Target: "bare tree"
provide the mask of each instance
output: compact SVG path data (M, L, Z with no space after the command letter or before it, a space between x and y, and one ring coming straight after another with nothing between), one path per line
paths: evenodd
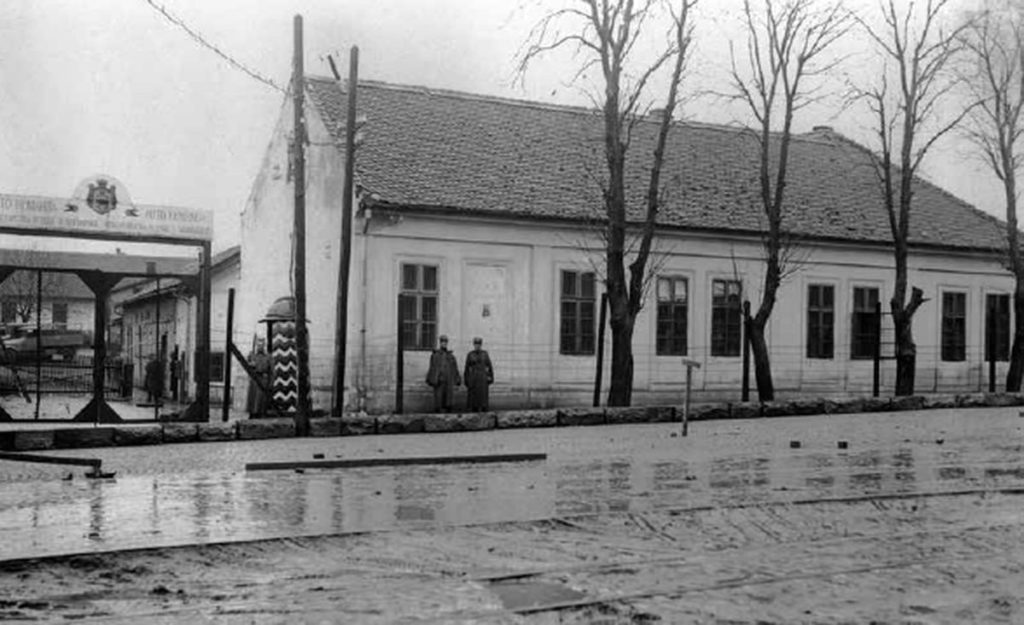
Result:
M776 301L778 289L794 266L795 239L788 230L785 218L785 193L793 121L796 112L823 96L816 88L808 88L808 81L826 72L839 62L839 57L828 60L824 58L830 47L851 29L852 18L839 1L829 5L819 5L813 0L785 0L780 3L766 0L755 9L749 0L744 0L743 15L747 39L746 62L741 70L733 53L731 77L737 98L747 106L758 123L754 133L758 144L760 199L765 221L762 237L765 271L760 303L756 312L745 319L753 356L759 399L764 402L774 399L774 388L765 331Z
M994 0L980 11L968 17L968 27L961 38L967 51L964 76L973 100L978 103L970 115L967 134L1003 186L1006 219L1007 263L1016 280L1014 295L1015 326L1009 367L1006 380L1006 391L1019 392L1024 372L1024 262L1022 258L1017 212L1017 175L1022 157L1021 137L1024 132L1024 32L1024 8L1018 0ZM988 350L996 349L989 339L986 343Z
M603 125L605 177L600 180L605 218L605 283L609 304L612 338L611 383L607 401L610 406L630 405L633 383L632 337L636 317L643 305L646 269L651 253L652 241L662 200L661 173L666 145L692 40L692 10L697 0L577 0L572 6L551 12L538 23L520 60L521 76L538 56L566 46L586 57L576 76L580 77L591 68L600 67L603 85L594 100L600 109ZM637 226L640 231L639 242L631 252L627 247L628 211L626 172L634 130L650 104L649 85L667 69L669 75L663 108L659 112L659 127L649 166L645 202L645 218ZM666 43L650 62L634 74L630 71L645 41L664 17L669 25ZM627 278L626 259L631 258Z
M0 299L12 303L17 318L23 323L31 322L36 312L37 302L37 293L41 293L43 299L58 294L59 284L56 274L47 272L43 272L41 277L42 289L39 289L39 276L37 271L31 270L19 269L10 274L0 287Z
M925 156L934 143L955 128L970 113L970 107L942 106L953 97L956 80L953 64L963 48L961 36L966 28L965 23L946 31L940 20L951 0L928 0L923 6L910 2L903 13L897 9L895 0L885 0L881 7L883 26L877 29L862 19L858 21L876 45L883 59L875 86L858 90L858 95L866 100L873 116L879 152L873 158L883 201L888 213L894 247L895 279L890 305L895 332L895 353L897 364L896 395L910 395L914 392L916 349L912 329L913 316L926 299L921 288L913 287L907 299L910 222L914 195L914 179ZM954 109L956 114L943 114Z

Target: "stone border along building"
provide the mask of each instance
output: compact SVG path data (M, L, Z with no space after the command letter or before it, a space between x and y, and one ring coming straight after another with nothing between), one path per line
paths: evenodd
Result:
M437 335L448 334L461 367L473 336L482 336L496 368L491 404L495 408L589 405L593 390L603 251L593 220L601 216L601 193L590 172L603 172L601 119L590 110L373 82L358 85L358 114L366 117L357 154L345 394L347 409L381 413L395 409L397 296L406 294L405 411L422 411L431 406L424 378ZM741 379L741 300L759 301L763 270L756 137L737 128L677 122L671 131L663 176L665 197L655 241L657 274L635 328L635 403L678 404L685 386L684 356L702 363L694 378L695 400L738 399ZM894 276L888 220L867 150L829 128L820 127L792 139L785 224L799 238L801 265L781 289L768 335L776 387L781 397L865 395L872 390L873 303L889 301ZM979 391L988 380L983 350L986 317L995 324L998 358L1007 360L1013 280L1002 264L1002 223L924 180L916 180L909 279L930 298L915 317L918 393ZM312 77L307 84L307 277L313 406L330 409L343 181L346 96L336 81ZM258 322L275 299L290 294L293 183L289 161L292 113L287 99L242 216L242 265L236 321L241 345L263 330ZM654 120L636 125L629 178L632 207L642 210L645 173L657 126ZM884 361L881 393L892 393L896 364ZM881 336L891 338L891 322L885 320Z

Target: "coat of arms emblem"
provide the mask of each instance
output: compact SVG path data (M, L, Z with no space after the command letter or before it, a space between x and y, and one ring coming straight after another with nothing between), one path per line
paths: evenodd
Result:
M104 174L92 176L82 181L76 186L73 196L65 205L64 212L77 213L83 204L87 206L100 216L108 216L120 207L124 217L139 217L139 209L133 204L129 195L124 186L114 177ZM121 187L119 195L117 186Z
M104 215L117 208L116 185L110 185L107 180L101 178L94 184L90 182L86 200L86 204L92 209L100 215Z

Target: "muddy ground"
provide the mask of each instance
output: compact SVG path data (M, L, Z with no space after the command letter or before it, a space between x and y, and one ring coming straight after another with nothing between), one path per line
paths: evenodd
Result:
M150 550L6 563L0 581L0 620L7 622L70 621L86 623L810 623L1017 623L1024 621L1024 503L1019 494L981 493L710 509L591 515L545 521Z
M709 425L685 444L666 427L559 429L544 433L551 456L545 468L528 474L551 506L547 519L455 524L425 517L412 526L397 524L379 531L9 560L0 564L0 622L160 623L600 623L776 623L1024 623L1024 477L1021 418L1005 411L965 415L874 417L850 421L803 419ZM430 473L430 479L451 482L443 491L415 492L398 507L428 513L440 501L488 501L451 499L454 492L480 486L454 468L452 473ZM440 436L408 440L406 446L430 445L435 453L453 440ZM357 482L341 480L338 489L372 488L380 476L367 474ZM494 436L456 439L467 450L475 440L510 448ZM682 460L672 454L684 444L694 447ZM15 481L19 489L48 482ZM311 480L310 474L292 475L288 480ZM799 432L802 448L788 444ZM851 447L837 449L838 437ZM480 467L477 472L511 470Z

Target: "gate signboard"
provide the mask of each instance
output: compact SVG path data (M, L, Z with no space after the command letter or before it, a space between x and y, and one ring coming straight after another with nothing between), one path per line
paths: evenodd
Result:
M135 204L118 201L116 185L103 178L99 178L83 191L70 198L61 198L0 194L0 222L8 232L23 231L27 234L86 236L114 235L129 239L135 238L192 241L211 241L213 236L213 211L187 208Z

